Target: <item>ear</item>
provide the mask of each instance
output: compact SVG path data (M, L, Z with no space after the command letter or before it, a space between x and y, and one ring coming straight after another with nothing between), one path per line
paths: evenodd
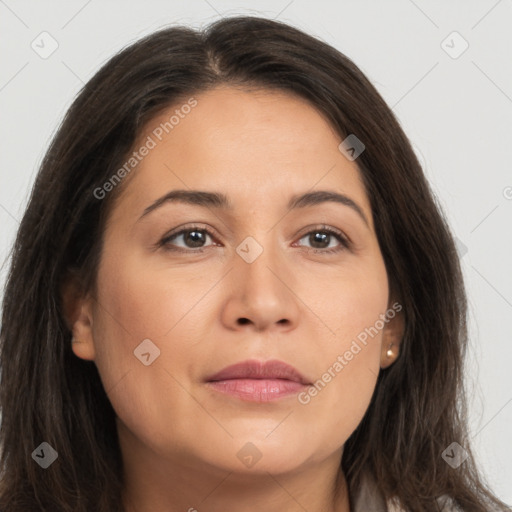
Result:
M399 355L405 328L405 316L402 305L397 301L391 301L386 312L386 321L383 330L381 349L381 368L384 369L389 367L395 362Z
M75 355L80 358L86 360L94 360L95 356L95 350L92 333L93 317L93 299L91 294L86 294L81 286L79 277L74 274L70 274L61 287L61 293L64 316L67 325L72 334L71 348Z

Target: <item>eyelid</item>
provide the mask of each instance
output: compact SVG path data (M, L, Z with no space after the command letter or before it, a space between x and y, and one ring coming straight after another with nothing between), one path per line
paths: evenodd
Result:
M349 237L341 230L333 226L327 224L321 223L319 224L315 224L304 227L300 232L299 237L301 238L305 235L315 231L325 231L337 235L341 238L348 244L352 243Z
M317 248L306 248L308 252L318 253L328 255L336 254L352 248L352 243L348 236L342 231L335 227L324 224L318 225L306 226L302 231L302 234L298 236L298 240L300 240L311 233L320 232L328 233L329 235L337 238L340 244L340 246L333 248L315 249Z
M217 238L216 232L206 224L196 223L192 223L189 225L185 225L175 229L165 234L158 244L160 246L166 246L169 239L176 237L184 233L184 232L197 230L198 231L203 231L209 236L213 239ZM176 250L190 253L199 252L201 249L204 250L204 248L189 249L177 248Z
M191 254L204 252L210 246L195 248L170 247L169 240L190 231L203 231L215 241L217 241L217 235L214 229L205 224L197 223L190 223L192 224L181 226L173 230L166 234L158 243L158 247L162 247L171 252L181 252ZM324 224L315 224L304 227L295 238L299 241L307 235L316 232L325 232L338 238L341 246L336 248L326 248L322 249L308 248L308 252L330 254L340 252L351 248L352 242L348 236L344 232L337 228Z

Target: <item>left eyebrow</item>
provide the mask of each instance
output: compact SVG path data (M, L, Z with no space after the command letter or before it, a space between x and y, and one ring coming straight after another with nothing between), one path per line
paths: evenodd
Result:
M155 201L144 210L139 220L163 205L170 202L177 202L209 208L233 210L233 205L225 194L221 193L195 190L173 190ZM313 206L328 202L332 202L348 206L360 216L367 226L369 226L368 220L362 209L356 202L346 195L331 191L325 190L309 192L291 197L287 206L288 210Z
M302 208L321 204L325 202L332 202L341 204L349 207L355 211L362 219L369 228L369 222L363 210L356 202L346 195L331 191L323 190L306 193L300 195L292 196L288 204L288 209L290 210L298 208Z

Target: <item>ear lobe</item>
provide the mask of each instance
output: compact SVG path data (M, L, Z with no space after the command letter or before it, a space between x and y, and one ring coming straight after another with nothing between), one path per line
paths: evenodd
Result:
M76 276L72 276L65 282L61 288L62 303L65 322L72 334L71 348L75 355L81 359L90 360L94 360L95 356L95 350L92 333L93 318L92 297L84 293Z
M405 316L400 303L396 301L391 308L388 308L387 321L384 327L381 344L381 368L383 369L387 368L393 364L399 356L401 345L405 330Z
M73 337L72 342L72 350L75 355L81 359L92 361L95 359L95 349L94 344L91 337L85 341L80 339Z

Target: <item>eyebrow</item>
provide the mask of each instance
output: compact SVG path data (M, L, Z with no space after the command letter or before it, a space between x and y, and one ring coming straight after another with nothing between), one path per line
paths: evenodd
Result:
M199 206L208 208L223 209L232 211L234 208L228 197L222 193L201 191L197 190L173 190L158 199L146 208L139 219L140 220L153 211L165 204L175 202ZM369 226L368 220L362 209L356 202L346 195L331 191L325 190L316 191L292 196L289 201L287 206L288 210L313 206L329 202L337 203L349 207L353 210L360 216L367 226Z

